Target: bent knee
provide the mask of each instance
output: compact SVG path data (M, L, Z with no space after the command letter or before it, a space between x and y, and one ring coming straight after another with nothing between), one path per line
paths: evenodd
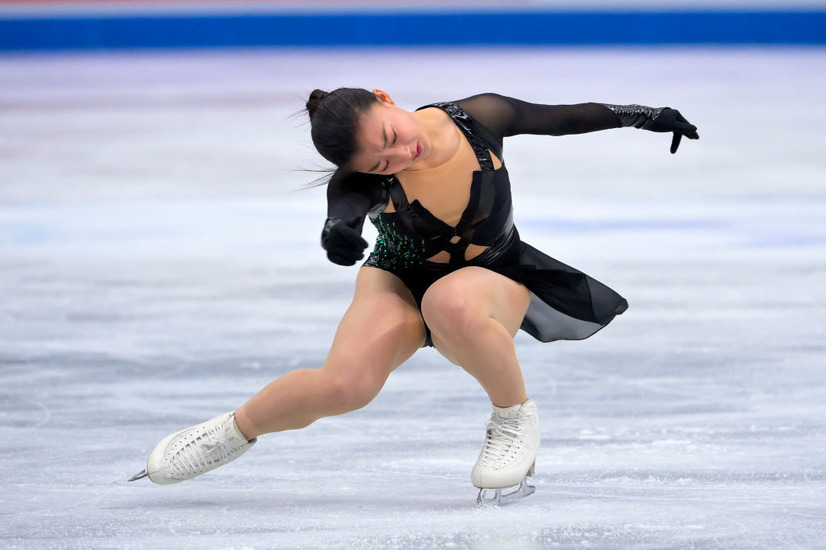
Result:
M480 307L472 292L462 286L445 281L443 285L434 284L425 295L422 301L422 315L427 325L436 337L452 338L472 336L489 317L484 309Z
M330 415L341 414L363 408L377 396L384 384L384 380L366 373L351 370L337 375L325 375L323 385L323 393Z

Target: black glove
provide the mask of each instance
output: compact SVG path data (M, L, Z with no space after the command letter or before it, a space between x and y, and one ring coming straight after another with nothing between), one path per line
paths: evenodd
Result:
M603 104L618 116L621 127L632 127L658 132L673 132L673 136L670 150L672 154L676 153L683 135L691 139L699 139L696 126L692 125L683 117L679 111L667 107L663 108L655 108L639 105L628 105L624 106Z
M345 266L351 266L364 257L364 250L369 244L362 238L359 232L352 228L342 221L334 218L330 218L326 221L321 238L321 245L327 252L328 259L334 263Z
M663 108L660 113L641 128L656 132L673 132L673 136L670 151L672 154L676 153L683 135L692 140L700 139L697 131L697 127L689 123L678 110L667 108Z

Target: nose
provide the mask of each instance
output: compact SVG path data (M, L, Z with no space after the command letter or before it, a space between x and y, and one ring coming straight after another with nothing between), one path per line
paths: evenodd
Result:
M391 154L394 159L401 161L405 161L412 160L416 155L416 146L404 145L400 145L395 147Z
M414 140L407 148L407 152L409 160L415 160L417 156L418 152L418 142Z

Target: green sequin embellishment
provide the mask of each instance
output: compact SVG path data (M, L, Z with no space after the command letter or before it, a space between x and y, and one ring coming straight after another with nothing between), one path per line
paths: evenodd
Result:
M371 217L371 221L378 231L373 254L378 267L389 270L410 269L420 266L424 262L425 246L424 240L416 240L399 230L398 223L383 216L379 215L375 217Z

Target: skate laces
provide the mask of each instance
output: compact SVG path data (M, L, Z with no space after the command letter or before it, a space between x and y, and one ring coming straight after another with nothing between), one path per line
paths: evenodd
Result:
M494 413L489 420L487 424L487 428L486 439L482 461L485 465L490 466L498 464L507 459L510 454L515 443L519 442L523 433L519 416L512 418L504 418Z
M178 473L184 473L188 471L205 471L226 461L237 449L226 436L225 423L208 427L201 435L186 443L170 460L170 466Z

